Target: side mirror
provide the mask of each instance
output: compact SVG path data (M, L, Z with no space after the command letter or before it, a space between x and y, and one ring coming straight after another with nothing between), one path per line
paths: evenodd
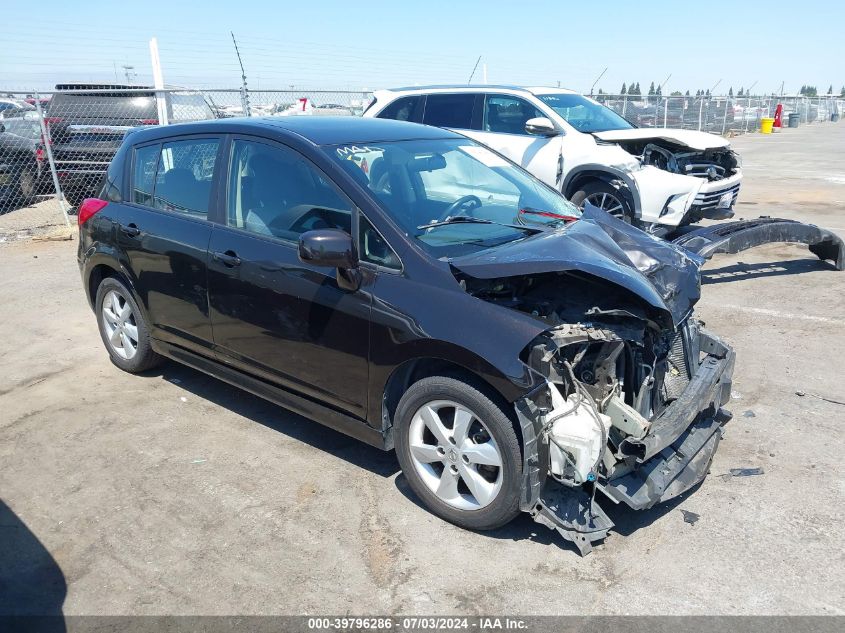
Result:
M357 290L360 285L361 278L358 266L358 255L351 235L344 231L337 229L320 229L306 232L300 235L298 245L298 255L301 262L315 266L333 267L337 269L337 280L339 286L348 290Z
M528 134L549 137L559 135L560 131L555 127L551 120L545 117L537 117L528 120L525 125L525 130Z

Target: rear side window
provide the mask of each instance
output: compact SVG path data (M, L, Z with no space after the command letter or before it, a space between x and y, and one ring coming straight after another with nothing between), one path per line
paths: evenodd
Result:
M164 210L207 217L214 170L219 144L219 139L198 139L177 141L135 149L132 191L132 202Z
M475 94L432 94L427 97L423 122L427 125L450 128L471 129L472 123Z
M379 114L377 118L405 121L420 123L422 120L424 96L410 96L397 99L391 103Z
M154 196L154 206L160 209L198 215L207 217L215 163L220 140L214 139L176 141L163 144L156 174Z

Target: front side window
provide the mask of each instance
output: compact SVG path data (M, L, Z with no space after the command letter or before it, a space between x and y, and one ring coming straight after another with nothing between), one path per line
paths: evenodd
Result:
M154 208L199 216L207 218L215 163L219 145L219 139L201 139L197 140L181 140L162 144L156 172L153 204Z
M629 122L612 110L583 95L559 93L557 94L536 95L540 100L550 107L573 127L580 132L589 133L613 130L629 129L633 127Z
M352 205L329 181L326 176L297 152L288 148L244 140L234 140L229 177L227 212L227 225L260 235L295 241L305 231L335 227L351 234L351 219Z
M528 236L548 226L561 226L580 215L579 210L558 193L491 150L468 139L412 140L326 147L325 151L355 179L365 185L382 208L407 235L419 241L424 249L436 257L450 257L495 246Z
M396 100L391 103L379 114L377 118L414 122L418 123L422 121L423 104L425 100L425 96L408 96Z
M526 121L534 118L546 116L532 105L523 99L506 95L488 95L485 100L483 130L490 132L523 135L529 135L525 130Z
M431 94L427 96L423 121L427 125L449 128L468 129L472 128L472 120L475 98L476 94Z

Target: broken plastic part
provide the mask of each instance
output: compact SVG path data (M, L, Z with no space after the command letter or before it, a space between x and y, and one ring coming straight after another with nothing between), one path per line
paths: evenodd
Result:
M833 262L837 270L845 270L845 246L842 239L830 231L811 224L807 224L791 220L765 217L752 220L743 220L691 230L674 239L674 243L705 259L710 259L713 255L721 253L734 254L766 243L800 243L807 244L810 251L822 260L829 260Z

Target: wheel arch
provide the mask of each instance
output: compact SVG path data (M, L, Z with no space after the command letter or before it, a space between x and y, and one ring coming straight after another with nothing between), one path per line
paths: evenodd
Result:
M490 380L492 367L471 367L463 362L438 356L418 356L406 360L394 368L381 389L381 410L382 424L388 450L393 447L392 431L396 410L400 400L409 387L420 380L434 376L443 376L463 381L477 389L499 406L506 415L516 422L515 414L511 403L513 394L504 392L495 383L499 380ZM521 433L517 433L521 442Z
M619 190L626 198L636 216L640 215L640 203L635 182L629 172L618 168L602 165L584 165L574 169L567 174L562 187L562 193L568 200L588 182L595 180L618 186Z

